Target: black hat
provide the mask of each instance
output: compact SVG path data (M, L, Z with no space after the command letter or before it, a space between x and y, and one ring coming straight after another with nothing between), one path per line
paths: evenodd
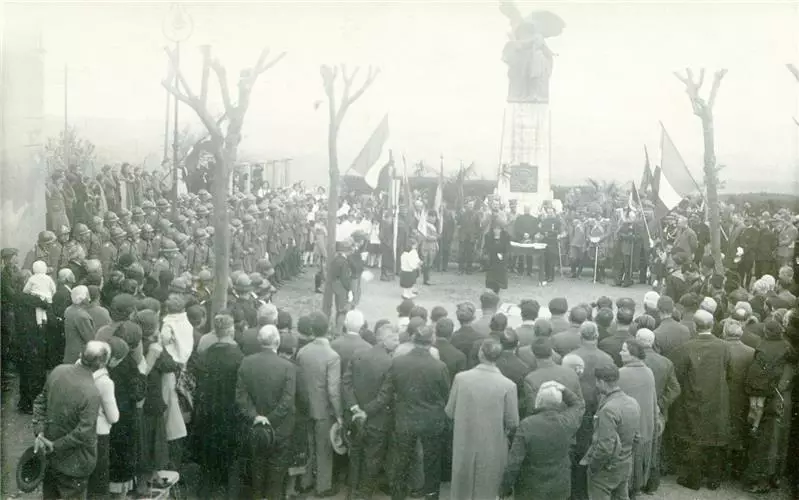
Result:
M32 445L23 453L18 462L16 472L16 479L19 490L26 493L31 492L38 488L44 478L46 467L46 461L44 453L34 454L34 448Z
M275 439L274 431L270 424L259 424L251 426L249 434L250 449L253 456L258 455L262 455L264 452L272 449Z

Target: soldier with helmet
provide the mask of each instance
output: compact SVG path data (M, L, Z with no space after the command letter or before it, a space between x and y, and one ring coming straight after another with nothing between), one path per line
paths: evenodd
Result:
M152 267L151 276L158 281L161 271L168 270L172 272L173 276L179 276L182 272L180 268L179 250L176 243L172 240L168 238L162 238L160 245L160 255Z
M254 217L249 214L245 214L242 219L242 230L240 234L243 254L243 260L242 265L244 270L251 273L255 268L255 264L259 256L257 254L259 246L257 231Z
M166 218L170 215L169 213L171 208L169 202L163 198L159 198L156 204L156 208L158 215L160 219Z
M104 277L108 277L111 271L116 268L120 256L119 249L126 237L126 232L118 226L114 226L110 231L110 240L103 245L100 259Z
M119 223L120 227L125 228L129 226L132 222L132 212L126 208L121 208L118 215L119 217Z
M213 269L214 265L213 254L211 249L208 245L208 236L204 229L198 228L194 231L193 240L186 250L186 260L187 270L195 276L204 269Z
M119 224L119 218L116 213L112 212L113 211L108 211L104 216L104 226L108 232L109 236L112 228L115 227L121 227Z
M150 224L150 226L155 227L159 219L159 216L157 212L155 203L150 200L145 200L142 205L142 209L144 213L144 222Z
M73 231L74 239L82 246L87 259L91 260L100 258L102 247L102 243L99 237L95 234L84 224L78 222Z
M153 227L148 223L146 223L141 226L141 233L138 248L138 253L146 269L156 261L159 255L159 247L158 243L155 239L155 233Z
M51 231L43 231L39 233L36 244L32 250L28 252L24 261L22 269L30 270L34 262L41 260L47 264L48 268L48 274L55 278L58 271L58 260L60 256L60 245L58 245L56 235Z
M67 226L63 225L56 228L56 232L57 242L54 246L53 250L58 253L57 269L61 269L67 267L69 260L69 246L76 244L70 240L71 229Z
M127 239L120 243L119 252L120 256L128 254L132 256L136 262L140 260L139 247L141 231L139 227L134 224L129 224L127 231Z
M97 216L93 216L90 222L90 229L97 238L101 244L101 245L110 240L110 236L107 229L104 225L104 218Z
M140 226L145 223L145 213L141 207L137 206L131 210L131 217L132 223L136 224L136 225Z

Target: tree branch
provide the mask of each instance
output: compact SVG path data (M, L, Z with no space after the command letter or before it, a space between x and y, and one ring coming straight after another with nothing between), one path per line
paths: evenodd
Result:
M789 70L798 82L799 82L799 68L797 68L794 64L790 63L786 65L787 69Z
M711 110L713 109L714 104L721 82L721 81L726 74L728 70L726 69L720 69L714 74L714 78L709 97L707 103L707 108Z
M207 102L208 78L209 75L208 72L210 64L210 51L211 49L209 45L203 45L201 49L203 57L203 64L201 86L200 96L200 100L204 106Z
M177 99L192 108L208 130L209 134L213 140L220 139L224 136L223 135L219 126L208 113L203 104L195 97L187 96L180 92L177 88L166 81L162 81L162 86Z
M175 88L180 89L181 85L186 95L190 100L195 101L197 96L194 95L183 74L179 69L175 53L168 47L164 47L164 50L167 54L174 68L174 72L178 83Z
M359 70L357 67L350 75L346 75L346 68L342 65L343 78L344 82L344 88L341 105L337 115L337 120L340 122L343 118L350 105L363 95L366 89L370 87L378 75L381 70L371 67L370 65L367 76L360 88L353 93L351 93L353 81Z
M233 115L233 107L230 96L230 92L225 68L218 59L214 59L210 63L211 68L213 69L219 82L221 93L226 115Z
M704 81L705 75L705 68L701 68L700 71L699 78L696 84L697 89L699 90L702 86Z

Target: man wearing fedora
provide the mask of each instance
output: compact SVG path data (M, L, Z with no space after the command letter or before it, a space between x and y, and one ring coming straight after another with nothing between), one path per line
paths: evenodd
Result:
M86 498L88 479L95 467L97 458L97 444L96 425L101 399L100 394L94 383L93 373L107 365L111 349L103 342L91 341L86 344L78 364L62 364L52 370L41 393L34 402L33 426L35 435L34 452L47 454L49 459L43 482L43 499L76 498Z

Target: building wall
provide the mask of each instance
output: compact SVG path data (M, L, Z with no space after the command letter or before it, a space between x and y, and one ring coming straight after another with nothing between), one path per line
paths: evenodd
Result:
M0 247L17 247L23 255L35 243L37 234L45 228L46 215L45 188L44 136L42 132L44 97L44 52L42 47L41 27L36 18L35 10L20 3L4 6L2 33L3 40L0 58L0 115L0 205Z

